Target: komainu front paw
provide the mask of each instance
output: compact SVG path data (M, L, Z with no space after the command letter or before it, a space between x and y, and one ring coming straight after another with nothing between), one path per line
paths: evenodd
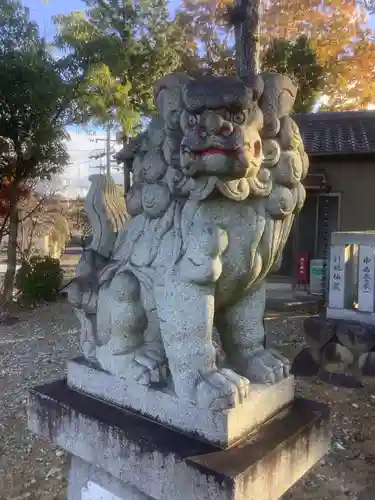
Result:
M289 376L290 370L291 369L289 360L273 349L263 349L258 351L251 356L247 363L247 367L246 374L251 382L256 383L264 383L273 384Z
M203 374L201 379L197 387L197 403L199 407L208 408L212 410L222 410L235 407L248 398L249 392L249 381L245 378L228 369L222 369Z
M168 364L163 346L156 343L152 344L146 344L137 350L134 359L137 364L142 367L142 376L137 380L143 385L150 385L154 383L166 383L167 379Z
M154 383L166 384L167 372L167 363L163 347L159 349L155 346L143 346L131 352L122 354L113 354L107 345L96 348L96 354L97 360L103 369L116 376L131 381L135 381L142 385L149 386Z

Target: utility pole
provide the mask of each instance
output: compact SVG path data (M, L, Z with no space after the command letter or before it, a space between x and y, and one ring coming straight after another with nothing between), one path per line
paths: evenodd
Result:
M129 165L129 160L125 160L124 163L123 167L124 179L124 195L125 197L130 188L131 180L130 176L132 160ZM126 135L124 135L122 139L123 145L124 148L130 141L130 137Z
M109 177L111 174L111 154L112 156L111 144L117 142L116 139L111 139L112 122L109 122L106 128L106 138L96 138L95 141L96 142L106 141L105 151L98 153L93 153L88 157L91 159L99 159L105 157L106 159L106 163L105 170L106 168L106 173Z
M106 170L107 176L111 176L111 123L109 122L107 126L107 132L106 130L107 135L106 140Z

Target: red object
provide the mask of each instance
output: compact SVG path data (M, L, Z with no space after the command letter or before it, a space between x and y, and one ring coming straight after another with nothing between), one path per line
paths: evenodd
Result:
M297 252L297 256L296 260L297 264L296 275L296 281L297 283L305 285L306 288L308 284L308 274L309 260L309 256L308 252Z

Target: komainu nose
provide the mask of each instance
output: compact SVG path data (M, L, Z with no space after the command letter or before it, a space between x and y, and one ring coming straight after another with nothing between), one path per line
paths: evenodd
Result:
M200 136L205 137L208 135L222 135L227 137L233 133L233 126L231 122L227 121L222 117L218 115L208 115L203 123L200 128Z

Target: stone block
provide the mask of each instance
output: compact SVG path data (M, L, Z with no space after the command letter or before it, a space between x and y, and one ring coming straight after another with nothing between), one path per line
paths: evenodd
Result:
M353 364L355 359L353 353L347 347L335 342L331 342L325 346L322 352L322 359L324 367L330 371L345 370L345 368Z
M304 377L310 377L318 374L320 369L321 361L320 356L318 359L318 353L313 351L309 348L305 348L300 351L296 357L293 362L291 371L294 375Z
M48 440L55 446L60 446L74 457L72 465L68 500L82 500L77 494L77 484L84 489L93 488L93 481L97 488L108 491L108 495L102 495L101 499L136 500L277 500L328 451L330 439L329 410L327 406L302 399L296 399L289 407L248 435L239 443L226 449L203 441L192 435L184 434L135 413L95 399L70 389L65 381L58 381L35 389L29 393L28 412L28 426L31 431Z
M363 323L344 321L338 321L336 332L336 335L341 344L347 347L357 354L362 354L371 350L375 345L375 326Z
M339 309L331 307L327 307L327 318L339 320L351 321L355 321L362 322L368 324L375 325L375 313L367 313L359 311L352 309Z
M351 231L349 232L333 232L331 235L331 244L340 246L347 245L375 245L375 231Z
M122 482L95 465L86 462L76 456L72 456L71 461L71 466L69 474L68 493L68 500L151 500L151 497L145 495L137 489L127 483Z
M336 327L336 323L334 320L330 320L323 316L316 317L311 317L307 318L304 322L304 329L307 340L309 344L320 348L327 344L332 338L335 334Z
M191 402L179 399L169 388L162 389L143 386L138 383L131 384L127 381L102 370L95 365L91 364L82 357L68 362L68 374L67 379L69 387L121 407L134 410L145 416L184 432L193 433L208 441L224 446L230 446L241 439L254 429L276 414L292 402L295 394L294 378L291 376L274 385L252 384L248 400L243 404L231 409L223 411L215 411L198 407Z
M375 352L370 352L367 357L363 369L363 374L366 376L375 376Z

